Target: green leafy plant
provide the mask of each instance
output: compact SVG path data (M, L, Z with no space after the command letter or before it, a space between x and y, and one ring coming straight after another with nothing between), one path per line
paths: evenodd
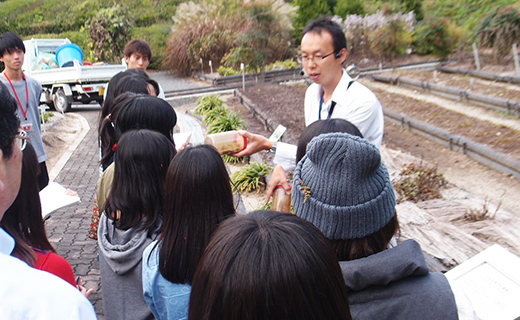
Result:
M207 112L219 107L221 107L224 105L224 101L221 99L220 95L207 95L200 98L196 101L197 106L194 111L195 114L198 114L204 116Z
M220 120L218 119L227 118L229 115L230 111L224 106L217 106L212 109L205 112L203 120L206 125L207 125L209 129L213 124L214 122ZM211 133L220 132L218 131L214 131Z
M93 17L87 23L90 38L94 46L94 51L96 58L100 61L109 61L117 63L122 56L122 52L125 45L130 40L131 32L134 23L127 7L116 4L112 8L102 9Z
M394 188L401 197L399 202L406 201L411 201L416 202L431 199L442 198L440 190L447 183L442 174L437 173L437 166L426 166L421 163L417 164L417 163L406 164L399 174L399 177L393 182Z
M418 24L414 37L415 38L414 43L415 50L420 54L431 54L445 60L447 59L449 54L454 50L458 42L458 38L453 28L449 23L447 19L443 19L437 20L427 19Z
M412 38L412 34L403 21L395 19L389 21L388 24L369 33L369 39L371 44L371 48L374 53L390 60L398 56L404 55L407 49L411 46Z
M234 112L228 111L222 116L214 118L207 130L207 134L222 132L241 129L246 129L246 124L244 119ZM206 117L205 120L206 122Z
M520 7L512 5L510 6L497 8L489 14L484 16L481 22L477 28L476 33L482 45L492 47L495 61L499 61L508 54L511 50L513 43L517 42L520 37Z
M239 74L242 72L240 70L236 70L231 67L226 67L222 65L218 68L218 70L217 71L220 76L227 76Z
M254 162L244 167L242 170L237 171L232 174L231 179L233 186L234 192L244 193L245 192L251 192L255 190L259 191L260 184L259 180L261 175L267 175L271 173L272 169L270 165L266 163Z

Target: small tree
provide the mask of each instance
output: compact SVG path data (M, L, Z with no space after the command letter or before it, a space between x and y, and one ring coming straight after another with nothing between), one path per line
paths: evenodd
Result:
M132 28L134 24L129 11L127 7L116 4L110 8L101 9L98 13L87 22L89 37L93 44L95 56L98 60L103 61L117 62L122 56L122 52L124 47L131 37Z
M423 20L418 26L414 36L415 38L414 42L415 48L419 54L431 54L445 60L447 59L449 54L454 50L457 44L458 37L456 37L451 26L446 19L436 20L432 20Z

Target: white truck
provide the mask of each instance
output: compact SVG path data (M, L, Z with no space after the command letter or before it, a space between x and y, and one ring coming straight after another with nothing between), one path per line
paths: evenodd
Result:
M41 98L41 102L53 106L57 111L64 112L70 111L72 104L76 102L87 104L93 101L101 103L103 99L103 95L105 87L108 81L116 74L127 69L126 64L112 65L101 63L97 63L93 65L87 65L75 59L71 62L61 67L54 63L46 69L41 69L40 65L42 60L41 56L54 56L59 47L65 44L71 44L70 39L32 39L24 41L26 50L24 63L22 68L24 73L38 80L43 86L43 93Z

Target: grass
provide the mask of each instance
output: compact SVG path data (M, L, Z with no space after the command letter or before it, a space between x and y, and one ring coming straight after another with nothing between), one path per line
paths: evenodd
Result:
M262 174L264 177L270 173L271 173L272 169L270 165L266 163L253 162L245 167L241 170L234 172L231 177L232 182L234 191L240 193L256 191L259 192L264 183L260 181Z

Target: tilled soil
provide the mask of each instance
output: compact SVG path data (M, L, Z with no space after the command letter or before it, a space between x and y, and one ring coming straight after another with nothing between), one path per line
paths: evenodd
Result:
M520 182L516 179L478 163L461 154L405 130L386 121L383 144L392 149L411 154L439 166L439 171L447 177L450 182L464 189L496 203L501 202L502 207L520 213L520 204L516 198L520 191ZM486 121L444 108L448 104L454 104L448 100L444 100L443 106L420 99L413 98L414 92L404 95L390 92L380 87L385 85L374 83L366 79L361 79L362 82L374 91L386 109L405 114L416 120L428 123L448 131L453 134L461 135L520 160L520 132L500 124ZM303 104L306 84L294 85L262 84L243 90L244 95L266 114L272 114L272 118L288 128L284 141L295 143L304 128ZM492 112L494 117L503 118L503 122L520 121L509 116ZM456 86L460 81L449 82L452 75L443 80L443 85ZM265 131L264 135L269 137L270 131L264 130L262 125L256 124L257 128ZM507 88L510 84L493 84ZM387 88L395 87L387 84ZM255 128L249 130L256 133ZM416 92L417 96L423 93ZM427 73L432 76L432 72Z

